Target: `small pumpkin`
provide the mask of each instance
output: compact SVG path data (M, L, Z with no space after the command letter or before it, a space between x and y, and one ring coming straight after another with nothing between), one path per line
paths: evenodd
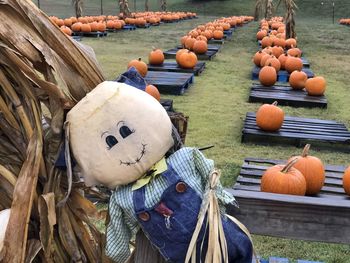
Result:
M60 30L66 34L67 35L71 36L72 34L72 32L70 28L66 26L62 26L61 25Z
M260 62L260 65L261 67L265 66L266 61L272 57L271 55L264 53L266 54L262 55Z
M258 40L262 40L266 35L267 37L267 32L265 30L262 30L258 31L256 35L257 39Z
M190 69L194 68L196 65L198 60L196 55L194 52L188 51L187 52L183 52L179 57L179 63L178 63L181 68Z
M78 32L82 30L81 29L82 23L81 22L78 22L74 23L71 27L72 31Z
M265 86L272 86L276 83L277 79L277 73L275 68L270 65L267 65L262 68L259 73L259 79L261 84Z
M289 83L291 87L295 90L301 90L305 88L305 84L308 78L306 73L302 71L297 71L297 70L292 72L289 78Z
M297 43L296 39L292 38L287 39L285 42L286 44L286 48L289 49L293 47L297 47Z
M197 54L202 54L206 53L208 49L208 45L206 41L200 40L196 40L194 43L193 47L193 51Z
M264 173L261 180L261 192L267 192L281 194L298 195L303 196L306 192L306 181L302 173L292 166L299 160L295 158L291 160L285 165L276 165L268 168Z
M190 50L194 49L193 48L194 42L195 44L196 39L191 37L188 37L185 41L185 47Z
M278 38L278 37L273 40L273 45L276 46L282 47L284 49L286 45L286 41L282 38Z
M130 67L134 67L139 73L142 77L144 77L146 76L148 71L148 67L147 64L142 61L141 62L141 58L137 59L139 60L135 59L130 61L127 66L128 70Z
M224 36L224 35L223 31L219 30L215 30L213 33L213 38L217 40L219 40L223 38Z
M266 54L264 53L260 50L261 51L259 51L254 55L253 60L253 61L255 65L260 67L260 64L262 56Z
M286 69L288 73L292 73L293 71L297 70L301 71L303 67L303 64L301 59L297 57L288 56L285 63L285 69Z
M302 54L301 50L298 48L290 48L287 52L287 54L294 57L298 57L300 58Z
M278 46L273 46L271 50L272 50L272 54L277 58L284 53L284 49L282 47Z
M273 42L273 38L272 40L271 38L267 36L263 38L261 42L261 44L262 48L263 48L267 47L272 46Z
M157 100L160 101L160 94L158 88L153 85L147 85L145 91L147 93L152 96Z
M282 127L284 119L284 113L282 109L277 106L277 102L276 101L272 104L263 104L258 110L256 114L256 123L259 128L265 131L270 131L272 132L277 131Z
M274 56L272 56L272 57L266 60L265 65L265 66L269 66L269 65L275 68L275 69L277 73L280 69L281 65L279 60Z
M319 158L309 155L310 144L307 144L304 148L301 156L298 156L298 159L294 165L294 168L298 169L302 173L305 178L306 182L306 194L310 195L314 195L319 193L324 184L325 178L325 170L324 166L322 162ZM291 160L295 158L296 157L292 157Z
M346 194L350 196L350 165L345 171L343 177L343 187Z
M188 52L188 50L184 48L183 49L179 49L176 53L176 60L177 64L179 64L179 60L180 56L183 52Z
M326 81L323 77L320 76L307 79L305 84L305 88L308 94L312 96L322 96L324 93L326 89Z
M280 55L278 58L278 61L279 59L281 65L281 69L285 69L285 63L289 56L285 53L285 54Z
M91 32L91 28L90 24L81 24L81 31L85 33Z
M163 51L159 49L153 48L153 49L149 54L149 64L154 65L159 65L163 64L165 58L164 57Z

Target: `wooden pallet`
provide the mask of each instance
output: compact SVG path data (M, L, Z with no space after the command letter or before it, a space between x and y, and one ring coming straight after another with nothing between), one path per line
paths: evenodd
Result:
M198 61L199 60L212 60L215 56L218 51L210 50L209 49L206 53L202 54L197 54ZM166 59L176 58L176 53L178 50L179 49L175 48L164 52L164 55Z
M149 23L144 24L146 25L136 25L137 28L145 28L143 29L148 28L152 25Z
M173 100L171 99L161 99L160 101L161 105L165 108L166 111L172 111L170 112L174 111L173 106Z
M292 263L292 261L288 261L290 260L286 258L276 257L271 257L268 259L260 259L260 263ZM325 262L316 261L300 260L301 259L297 260L297 263L323 263ZM252 261L252 263L256 263L256 261Z
M264 86L260 84L253 84L250 90L249 102L272 103L275 101L277 101L279 105L284 105L296 107L314 107L327 108L327 100L325 96L309 96L305 90L294 90L288 85L277 84L273 86L269 87Z
M110 33L115 33L120 32L124 29L120 28L122 29L106 29L106 31Z
M303 67L308 68L310 67L310 63L309 62L305 57L301 57L302 63L303 63Z
M130 30L136 30L137 27L134 25L123 25L125 26L121 29L126 30L132 31Z
M224 39L218 39L220 40L214 39L210 39L209 41L208 39L208 44L218 44L222 45L226 42L225 41Z
M208 50L211 51L218 51L216 52L220 51L220 50L222 46L220 45L216 45L208 44ZM183 47L182 45L179 45L175 48L180 49L184 48Z
M163 64L159 65L152 65L148 64L148 70L151 71L157 71L174 72L191 73L197 76L202 73L205 68L205 62L198 61L194 69L184 69L178 66L177 62L164 62Z
M280 82L288 82L289 80L290 73L284 70L280 70L277 74L277 81ZM259 73L261 69L260 67L256 66L254 66L252 72L252 80L258 80L259 78ZM310 78L314 77L314 73L313 72L310 68L305 68L305 67L301 70L306 73L308 78Z
M350 152L350 132L343 123L330 120L311 119L305 118L286 116L285 117L283 125L279 131L275 132L267 132L260 129L256 124L256 113L248 112L245 119L242 134L242 142L252 142L260 144L284 144L294 145L298 147L302 147L307 143L313 143L313 148L338 150L346 152Z
M194 74L188 73L165 72L149 71L145 77L145 81L149 84L155 85L158 89L160 93L164 93L178 95L182 95L185 91L194 81Z
M314 196L301 196L278 194L262 192L260 190L261 177L267 168L274 165L285 163L285 161L254 158L246 158L242 166L236 182L232 189L225 189L234 195L239 204L239 210L232 206L228 207L228 212L236 217L254 234L315 241L341 243L350 244L350 197L346 195L342 187L342 179L345 167L333 165L325 165L326 175L325 184L320 193Z
M73 32L72 36L80 36L96 38L105 37L109 34L106 32L102 32L96 31L98 32Z
M82 36L71 36L71 38L77 41L81 41L82 40Z

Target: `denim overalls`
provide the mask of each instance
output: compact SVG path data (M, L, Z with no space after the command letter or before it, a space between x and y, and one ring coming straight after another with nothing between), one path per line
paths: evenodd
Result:
M133 198L135 213L144 233L155 247L157 247L159 251L168 262L183 263L185 259L188 247L197 223L198 216L202 201L201 197L197 194L198 193L182 180L172 167L168 163L168 170L161 174L166 180L168 187L162 195L161 200L158 204L151 208L145 208L145 187L133 191ZM222 219L228 250L230 263L252 263L252 245L248 237L230 220L222 215ZM205 223L203 226L198 237L197 246L197 262L205 257L205 252L207 248L207 241L208 235L205 235ZM203 247L204 255L199 255L199 251L202 243L204 237Z

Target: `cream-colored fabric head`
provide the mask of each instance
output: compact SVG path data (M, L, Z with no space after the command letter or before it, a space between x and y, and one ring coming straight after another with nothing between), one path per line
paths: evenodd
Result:
M158 101L147 93L122 83L106 81L99 85L85 97L68 113L67 118L69 129L70 145L74 158L81 168L86 185L90 186L98 182L112 189L119 185L125 185L137 180L165 155L174 143L172 137L172 125L167 113Z
M2 249L3 248L3 244L7 227L10 215L10 209L7 209L0 211L0 253Z

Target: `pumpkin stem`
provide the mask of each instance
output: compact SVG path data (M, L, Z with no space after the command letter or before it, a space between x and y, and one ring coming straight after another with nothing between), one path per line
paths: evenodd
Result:
M276 102L275 100L272 104L272 105L277 106L278 104L277 100Z
M138 58L138 61L141 61L141 58Z
M310 144L306 144L304 148L302 153L302 157L307 157L308 155L309 150L311 146Z
M153 51L157 50L156 49L156 47L152 46Z
M283 173L287 173L294 165L300 158L301 157L297 157L295 158L294 158L285 165L281 171Z

